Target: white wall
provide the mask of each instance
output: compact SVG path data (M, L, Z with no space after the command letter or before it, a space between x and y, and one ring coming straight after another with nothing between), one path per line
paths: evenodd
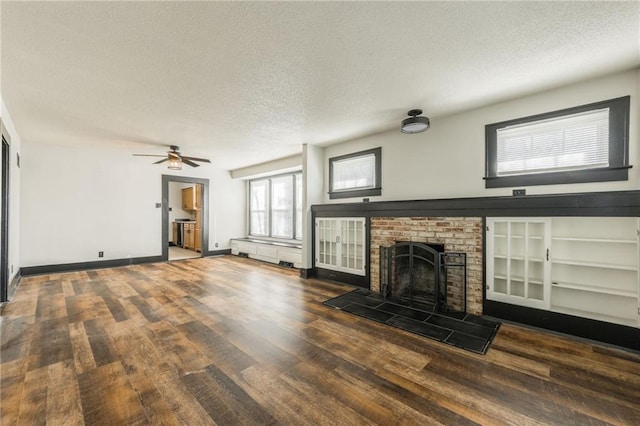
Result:
M324 188L322 184L323 178L324 149L320 147L305 144L303 147L303 173L302 177L303 193L303 213L304 217L303 224L302 268L308 269L313 267L314 263L312 257L312 229L314 225L311 219L311 206L322 202L324 192Z
M170 171L162 165L152 165L149 159L132 156L128 150L118 147L87 147L82 149L31 142L23 142L22 163L21 266L34 266L71 263L98 260L98 251L104 251L104 259L119 259L133 257L159 256L161 252L161 209L154 206L161 201L161 174L168 174L210 179L210 219L209 248L213 251L215 242L219 243L218 249L230 248L230 238L245 235L244 218L245 214L243 181L232 181L228 172L207 164L194 169L186 166L182 171Z
M446 117L432 119L431 129L423 133L413 135L401 134L399 129L327 147L325 151L324 171L324 186L328 187L328 159L335 156L382 146L382 196L370 197L371 201L492 196L511 195L512 188L485 189L483 178L485 169L485 125L512 119L624 96L631 95L630 126L630 163L634 166L629 171L629 181L537 186L525 187L528 194L570 193L595 191L640 190L640 126L638 118L640 113L640 70L633 70L489 106ZM325 193L323 202L358 202L362 199L348 199L330 200Z
M20 223L21 201L20 197L21 179L21 170L17 165L17 154L21 155L21 140L14 126L8 111L0 95L1 115L2 121L11 139L10 144L10 170L9 183L10 187L9 192L9 245L8 249L9 269L9 284L19 271L20 263Z

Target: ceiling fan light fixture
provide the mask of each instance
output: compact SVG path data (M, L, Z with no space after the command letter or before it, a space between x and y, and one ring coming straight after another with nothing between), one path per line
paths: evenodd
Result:
M401 124L401 132L409 134L419 133L428 130L430 127L430 121L428 117L419 116L424 112L420 109L413 109L408 112L409 118L404 119Z
M168 169L175 170L181 170L182 168L182 163L179 158L170 158L168 161Z

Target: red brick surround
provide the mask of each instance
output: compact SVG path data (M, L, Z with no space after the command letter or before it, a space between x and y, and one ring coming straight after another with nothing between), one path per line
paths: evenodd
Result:
M482 258L482 243L483 239L482 224L482 218L478 217L372 217L371 222L371 251L370 255L371 269L370 280L371 290L379 293L379 247L392 245L399 241L412 241L436 244L444 244L445 251L462 252L467 253L467 312L475 314L482 314L482 279L483 275Z

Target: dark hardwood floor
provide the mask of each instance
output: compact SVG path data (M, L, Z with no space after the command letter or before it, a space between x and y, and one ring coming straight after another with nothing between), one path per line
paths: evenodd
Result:
M481 424L640 425L640 355L505 324L486 355L474 354L324 306L323 301L352 289L338 284L297 277L297 272L242 258L228 256L24 278L12 302L1 307L0 386L0 424L122 425L135 424L231 425L235 424L356 425L437 424L454 425Z

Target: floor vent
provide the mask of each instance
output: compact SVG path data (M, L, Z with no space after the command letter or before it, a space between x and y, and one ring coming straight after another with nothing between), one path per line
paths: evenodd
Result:
M238 255L240 257L248 258L249 257L248 253L243 252L239 252Z
M279 266L289 268L293 268L294 266L295 265L291 262L283 261L279 261Z

